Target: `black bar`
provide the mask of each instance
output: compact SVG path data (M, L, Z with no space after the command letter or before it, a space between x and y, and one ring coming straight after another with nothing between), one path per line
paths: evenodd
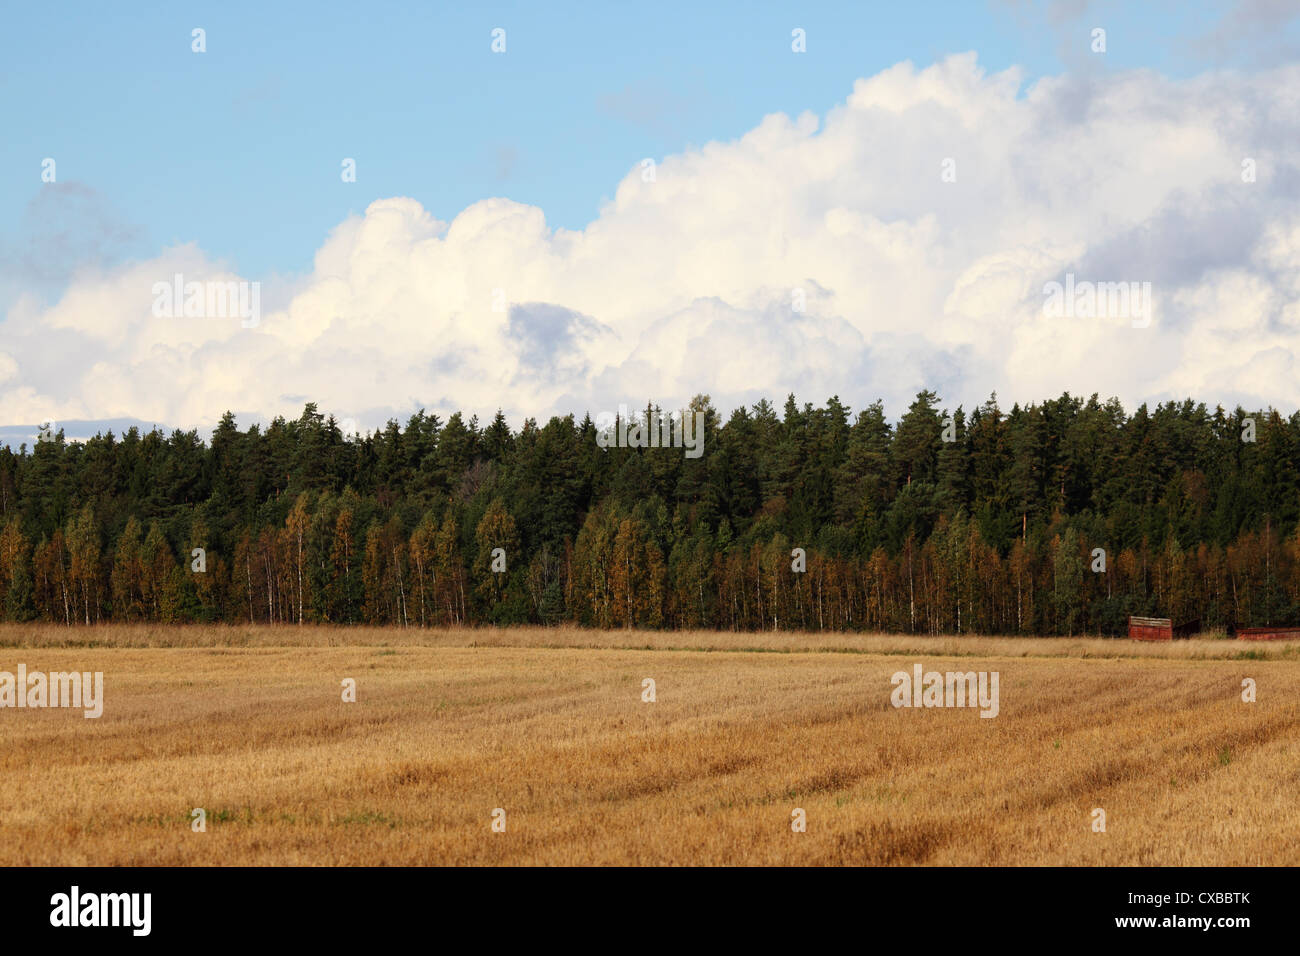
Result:
M1284 932L1293 921L1294 872L1286 869L1168 868L979 868L704 869L279 868L37 868L0 870L0 921L6 942L115 939L129 946L258 942L336 946L351 941L367 945L412 938L449 944L462 935L520 933L538 940L582 935L614 945L675 946L715 935L732 943L748 936L765 943L787 932L810 942L824 934L848 933L857 938L883 941L899 933L918 943L981 945L1026 934L1046 940L1208 941L1219 947ZM87 894L150 893L148 936L136 936L127 915L118 927L52 926L56 894L69 895L75 885L84 907ZM1133 918L1154 918L1154 925L1118 925ZM686 937L679 935L686 923L700 924ZM1248 925L1221 925L1214 921L1243 919ZM1178 922L1210 919L1210 928Z

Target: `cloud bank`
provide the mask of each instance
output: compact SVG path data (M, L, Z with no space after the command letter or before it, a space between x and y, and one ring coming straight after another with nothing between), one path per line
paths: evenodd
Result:
M770 115L744 137L661 158L650 178L637 159L599 216L582 231L548 229L543 210L501 198L484 199L442 223L411 198L382 198L325 236L309 276L263 296L262 321L248 329L236 318L159 318L151 310L157 281L241 281L192 245L170 248L154 259L80 271L53 305L35 295L19 298L0 327L0 417L8 422L133 417L187 427L210 425L225 409L261 417L298 414L305 400L370 427L420 408L490 414L501 406L513 421L654 400L673 408L704 391L724 410L765 397L821 401L834 393L855 408L882 397L893 415L923 386L969 408L996 390L1003 404L1072 393L1117 395L1128 404L1189 396L1210 402L1300 408L1300 66L1247 74L1223 72L1178 81L1147 71L1043 79L1026 89L1016 69L989 75L966 53L919 71L907 62L856 83L846 101L823 117ZM1093 282L1151 282L1155 308L1145 329L1122 316L1053 318L1044 314L1043 286L1068 274Z

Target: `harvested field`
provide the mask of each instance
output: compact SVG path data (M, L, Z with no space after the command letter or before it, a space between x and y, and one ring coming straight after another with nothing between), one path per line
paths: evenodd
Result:
M318 628L10 627L0 628L0 671L103 671L104 716L86 720L79 709L0 709L0 864L897 864L1240 865L1300 863L1300 657L1293 642L1244 651L1234 641L1185 641L1163 646L1104 640L585 631L574 629L409 631ZM935 671L999 671L1001 707L993 720L970 708L894 708L890 675L916 665ZM341 701L341 680L356 679L357 703ZM207 833L191 832L191 810L207 813ZM807 832L790 830L794 808L806 810ZM1244 678L1257 682L1257 702L1242 702ZM1106 833L1092 832L1093 808L1106 812ZM506 810L506 832L490 829L495 807ZM641 701L644 678L656 681L656 702Z

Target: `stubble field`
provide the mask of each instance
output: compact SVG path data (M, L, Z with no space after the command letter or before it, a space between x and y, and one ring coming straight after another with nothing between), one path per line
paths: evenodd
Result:
M0 709L0 865L483 864L1253 865L1300 864L1300 647L1197 640L1162 646L1098 640L825 635L608 632L557 629L410 631L324 628L0 627L0 671L103 671L104 716L85 720L80 709ZM1000 672L999 716L981 720L978 709L893 708L891 675L916 664L927 670ZM191 830L192 809L206 810L207 832ZM1244 678L1257 682L1257 702L1242 702ZM342 701L343 679L356 680L357 702ZM795 807L806 813L806 833L790 829ZM655 680L656 702L642 702L644 678ZM1105 810L1106 832L1093 832L1094 809ZM505 832L491 829L496 808L505 810Z

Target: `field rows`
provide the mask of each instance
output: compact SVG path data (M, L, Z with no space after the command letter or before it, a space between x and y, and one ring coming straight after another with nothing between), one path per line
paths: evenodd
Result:
M604 864L617 863L864 864L1290 864L1300 863L1300 661L908 657L867 653L765 653L525 647L323 646L307 647L179 648L7 648L0 651L0 670L103 670L107 703L98 721L67 710L0 710L0 862L4 864ZM937 670L999 670L1000 715L982 720L974 709L896 709L890 705L890 675L915 663ZM1240 700L1244 677L1258 681L1258 702ZM189 813L206 809L207 833L192 833ZM357 680L358 702L341 701L340 682ZM807 833L791 832L791 810L806 810ZM491 832L492 810L506 810L506 833ZM656 680L656 703L640 700L645 677ZM1091 830L1093 808L1107 812L1106 833Z

